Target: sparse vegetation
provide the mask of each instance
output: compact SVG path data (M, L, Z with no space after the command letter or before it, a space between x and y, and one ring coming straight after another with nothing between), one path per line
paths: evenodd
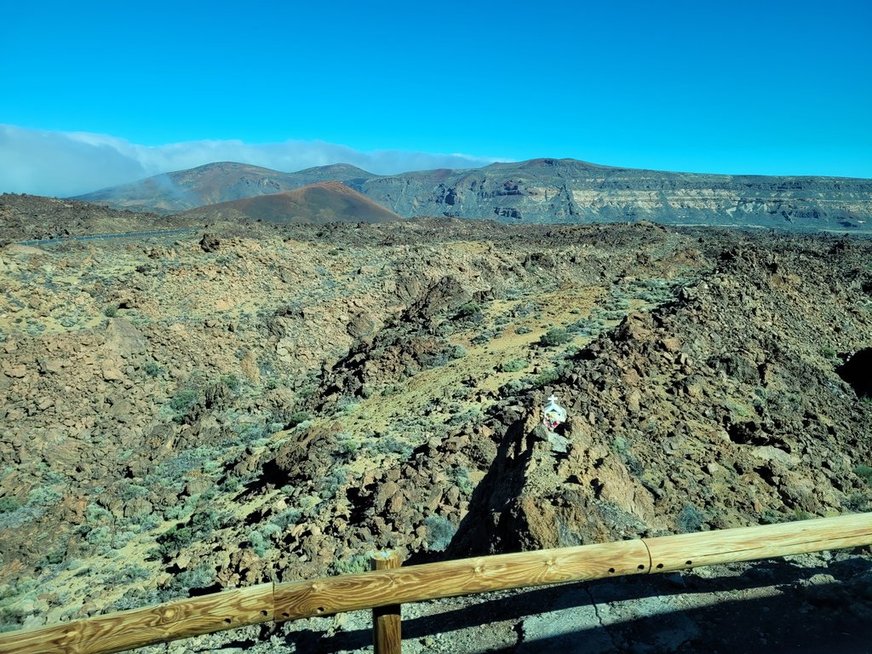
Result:
M709 232L655 230L649 226L553 227L553 234L418 221L388 226L278 228L254 225L221 239L222 256L206 256L187 235L147 242L69 244L52 249L53 278L42 272L40 256L12 260L20 271L0 273L8 314L1 326L7 457L0 465L0 534L9 553L8 579L30 575L36 583L16 590L29 609L3 615L16 625L76 618L95 609L130 608L223 586L363 570L369 567L364 548L391 545L426 559L448 548L460 523L465 547L516 547L502 536L512 534L534 548L544 536L564 545L657 532L661 527L688 531L825 514L840 497L845 511L868 510L872 489L872 454L863 438L871 399L856 399L833 374L839 352L856 348L872 317L854 297L867 246L853 241L843 258L813 242ZM557 440L542 441L535 412L553 391L571 413ZM500 515L499 533L479 513L497 487L517 490L525 499ZM775 251L803 284L778 287L765 261ZM527 251L545 251L550 255L521 272ZM115 302L124 320L106 321L106 302ZM15 285L28 278L41 292L29 296ZM746 358L740 375L722 362ZM489 238L486 249L471 241L476 234ZM679 274L694 282L680 292ZM795 481L819 479L810 489ZM26 539L40 538L38 553Z
M865 481L868 485L872 486L872 466L867 465L863 464L859 464L853 468L853 472L859 477Z
M368 554L354 554L334 561L331 567L332 573L336 575L355 574L368 571L370 568L370 558Z
M206 588L212 585L215 579L215 571L206 564L202 564L191 570L185 570L171 577L169 582L165 587L161 589L161 595L162 601L167 601L174 598L181 597L190 596L192 590Z
M193 389L187 388L189 389L182 389L170 399L169 405L172 410L180 415L185 413L198 401L198 393Z
M461 306L455 315L455 319L459 319L461 320L476 317L480 317L482 312L482 307L477 302L471 301Z
M297 411L292 413L288 419L287 423L285 426L286 429L291 429L307 421L311 420L311 416L309 412L305 411Z
M690 533L700 531L706 520L706 516L702 511L692 504L686 504L679 514L677 520L677 525L679 533Z
M560 327L556 327L550 329L539 338L539 345L545 347L552 347L565 344L572 340L572 335L568 332L566 328Z
M502 372L517 372L524 369L529 365L527 361L523 359L518 358L507 361L500 364L499 369Z
M439 552L445 551L449 546L457 528L453 523L444 517L439 515L431 515L424 519L424 525L427 530L427 546L429 550Z
M6 513L11 512L17 510L21 506L19 501L14 497L7 496L0 498L0 513Z

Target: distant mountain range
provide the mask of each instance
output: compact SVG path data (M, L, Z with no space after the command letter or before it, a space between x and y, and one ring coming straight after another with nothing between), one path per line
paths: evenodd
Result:
M376 175L350 165L339 164L286 173L244 164L223 162L156 176L138 182L96 191L76 198L120 208L167 212L177 212L241 199L287 192L312 184L329 181L340 182L400 216L447 216L527 223L565 223L618 222L646 220L670 224L736 225L804 229L870 229L866 222L872 215L872 180L823 177L743 176L663 172L602 166L571 159L536 159L517 163L496 163L479 169L418 171L392 175Z

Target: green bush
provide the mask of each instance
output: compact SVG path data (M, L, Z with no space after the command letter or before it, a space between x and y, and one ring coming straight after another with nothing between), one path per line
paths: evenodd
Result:
M127 585L136 581L145 580L150 577L150 573L148 569L136 564L130 564L121 569L113 571L106 575L103 581L109 586Z
M546 347L561 345L567 343L572 340L572 335L564 327L556 327L549 330L540 337L539 344Z
M706 516L694 505L688 503L681 511L678 516L677 525L680 533L690 533L699 531L706 521Z
M427 530L427 546L430 551L442 552L446 550L450 544L453 537L457 530L456 526L443 516L435 515L431 515L424 519L424 525Z
M846 510L850 512L865 512L870 510L871 499L868 493L854 493L847 497L844 502L843 505Z
M872 466L861 464L854 467L853 470L854 474L861 478L868 484L872 485Z
M215 570L205 565L201 565L193 570L186 570L171 578L170 582L163 590L163 599L168 599L185 593L189 595L192 589L196 589L207 588L213 584L215 576Z
M158 553L162 559L167 560L173 557L183 548L193 542L194 538L194 533L193 529L189 527L176 525L157 538L158 546Z
M461 345L454 345L450 351L450 355L452 359L458 359L462 358L467 355L466 349Z
M383 454L398 454L403 458L408 458L411 454L413 450L412 446L399 440L395 437L391 435L387 435L381 437L374 441L370 448L371 451Z
M455 315L455 319L462 319L471 317L482 313L482 307L476 302L472 301L461 306Z
M560 379L560 370L556 368L550 368L538 374L531 379L531 386L536 388L552 384Z
M177 394L170 399L169 405L172 410L179 413L184 413L186 412L195 405L198 399L198 393L194 390L189 388L180 390Z
M466 425L471 426L480 423L484 417L480 408L476 407L472 407L465 410L454 414L449 418L446 424L453 426L460 425Z
M342 457L351 458L359 450L361 443L360 439L355 438L351 433L341 432L336 435L337 441L337 451Z
M344 466L339 466L331 470L331 472L321 479L319 491L319 495L321 499L330 499L335 498L344 485L348 482L348 478L349 474L348 469Z
M250 539L251 548L257 556L262 558L265 556L268 546L267 542L263 534L259 531L253 531L250 535L249 541ZM271 550L271 545L269 547Z
M142 497L147 496L149 492L148 489L143 486L135 484L124 484L120 490L120 496L123 500L127 501L137 497Z
M514 359L501 363L499 367L500 371L506 373L517 372L527 367L528 363L526 360L518 358L519 359Z
M464 496L469 497L474 490L474 485L469 476L469 472L467 468L458 466L452 469L451 476L455 484Z
M59 549L52 550L47 554L44 560L46 564L51 565L57 565L61 563L65 560L66 554L66 547Z
M111 512L95 503L89 503L85 509L85 514L86 522L91 525L103 525L112 524L114 520Z
M331 566L333 573L337 575L354 574L365 572L370 569L370 558L368 554L355 554L350 557L336 561Z
M297 411L292 414L288 419L285 429L291 429L297 426L302 423L311 419L311 417L309 413L305 411Z
M241 380L234 374L230 373L221 376L220 382L231 391L235 392L239 390L241 386Z
M4 497L0 499L0 513L5 513L14 511L21 506L20 502L14 497Z
M482 345L486 344L495 337L496 334L490 330L486 330L474 336L470 341L473 345Z
M344 415L351 413L355 409L359 402L355 397L347 395L342 395L336 400L335 409L337 413Z
M28 495L28 503L34 504L41 507L53 506L59 502L62 498L63 494L55 488L47 486L42 486L32 489Z
M291 507L270 518L270 522L278 527L283 531L292 526L296 525L303 516L303 511L296 507Z
M111 542L112 534L110 530L107 526L101 526L89 531L86 537L86 541L91 544L96 546L103 545L107 545Z
M145 364L143 369L146 374L151 377L156 377L160 375L164 370L154 361L150 361Z

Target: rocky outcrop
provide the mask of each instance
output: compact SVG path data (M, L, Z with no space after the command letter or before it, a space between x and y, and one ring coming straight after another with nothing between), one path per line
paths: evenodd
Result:
M618 327L583 349L549 390L565 401L572 417L559 431L566 443L557 449L530 408L541 405L544 396L537 392L506 400L494 416L504 429L498 457L475 492L468 515L455 542L459 552L498 551L566 545L670 531L677 532L737 526L753 521L781 521L797 516L821 515L867 507L872 499L864 474L872 455L870 406L852 390L850 361L863 359L865 347L839 368L823 343L858 344L869 338L868 316L848 308L863 282L857 271L829 269L827 253L772 253L752 246L721 251L721 268L704 281L683 290L679 300L650 314L630 314Z

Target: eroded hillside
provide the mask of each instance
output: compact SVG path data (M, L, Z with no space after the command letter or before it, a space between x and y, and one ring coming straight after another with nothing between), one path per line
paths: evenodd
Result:
M542 158L518 162L495 163L481 168L460 170L439 169L378 176L348 165L331 165L289 173L226 162L166 174L84 195L79 198L120 208L156 211L178 211L215 203L279 193L326 180L340 181L402 217L443 216L493 220L513 224L618 222L647 220L671 225L744 226L806 231L845 230L868 234L872 183L865 179L816 177L697 174L609 167L571 159Z
M230 586L361 569L372 548L395 547L412 560L750 524L866 509L872 496L872 405L859 384L845 382L838 370L872 346L872 245L868 240L668 229L647 224L586 227L512 227L444 219L378 225L309 227L211 226L210 233L4 247L0 261L0 399L2 477L0 481L0 606L7 626L53 622ZM543 431L537 409L555 392L571 417L554 435Z

